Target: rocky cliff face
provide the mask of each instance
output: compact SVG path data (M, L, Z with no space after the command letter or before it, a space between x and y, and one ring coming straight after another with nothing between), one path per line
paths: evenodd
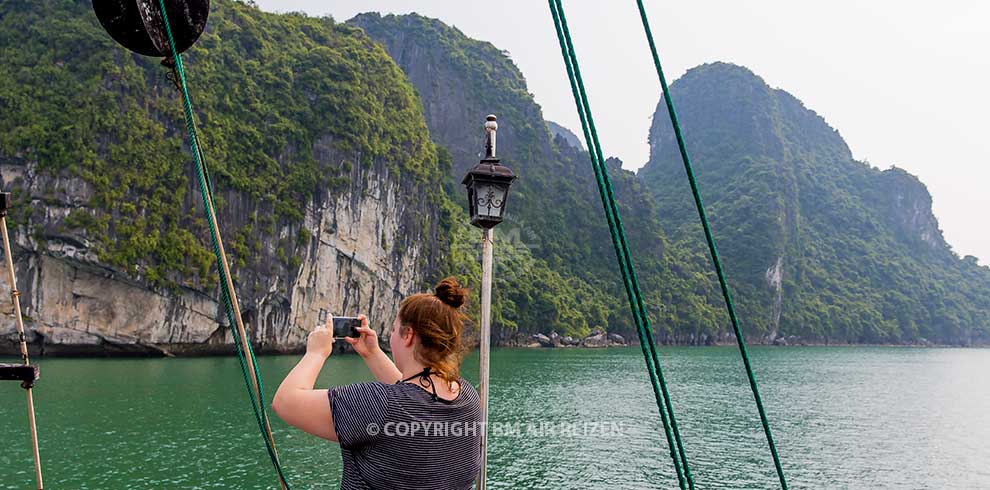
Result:
M437 162L417 100L394 63L359 31L317 19L266 14L237 2L215 7L208 30L187 61L214 181L218 215L245 324L260 351L300 350L310 329L331 314L366 313L380 332L390 326L402 296L422 290L445 252L448 232L442 228L444 194L436 178ZM24 38L9 24L37 21L43 6L18 2L0 27L4 43L19 42L26 54L11 61L15 86L3 85L3 99L30 101L38 122L15 110L5 117L5 134L29 134L0 140L0 178L16 201L8 219L31 351L49 354L200 354L230 352L233 348L219 296L199 192L193 177L176 99L157 64L114 47L95 24L88 2L81 1L48 20L63 27L58 36ZM240 63L251 63L262 54L244 49L278 41L283 57L265 57L269 67L283 74L282 83L260 92L243 88L269 83L265 73L246 73ZM0 354L16 353L14 322L5 320L0 331ZM56 128L59 111L67 112L86 136L76 139ZM39 93L28 88L40 80L46 76L51 87L81 85L76 93ZM54 42L55 52L39 56L29 54L36 44ZM244 30L244 25L269 25L273 30ZM92 59L98 59L99 71L86 72ZM351 98L334 98L337 92L351 93ZM9 303L0 310L11 320ZM3 283L0 292L6 298L10 288ZM111 121L105 127L92 120Z
M371 38L380 43L403 71L420 96L431 136L451 152L455 174L459 175L475 165L484 146L484 134L480 129L486 114L497 113L500 120L498 134L498 153L515 162L527 161L538 155L545 160L553 160L551 141L540 108L529 94L522 73L505 54L489 43L468 38L458 30L439 21L414 14L401 16L366 13L349 20L348 24L362 28Z
M568 145L578 149L583 149L584 145L579 137L575 133L564 127L552 121L546 121L547 127L553 137L561 137Z
M398 303L406 294L419 291L434 266L438 212L408 198L417 190L403 185L387 167L379 165L371 168L352 167L352 185L332 193L322 193L306 207L302 223L279 223L274 234L257 236L258 255L251 266L233 266L242 315L254 343L263 351L287 351L301 348L310 329L325 320L327 313L346 314L367 313L378 331L385 332L397 310ZM97 212L86 207L93 189L82 179L39 173L37 163L19 164L7 161L0 166L4 187L19 196L22 204L10 212L15 216L27 207L45 210L11 229L22 306L32 349L44 354L169 353L180 354L229 352L233 346L216 287L158 287L100 260L94 244L86 234L65 230L65 219L74 211ZM250 223L244 217L263 211L264 204L234 193L225 193L218 217L224 234L230 238ZM0 354L16 352L14 322L0 332ZM293 242L286 253L299 259L291 264L277 259L277 250L288 238ZM7 297L9 286L2 284L0 293ZM1 310L9 316L12 312L9 304ZM327 150L327 157L340 154Z
M882 195L886 216L900 239L906 243L921 245L921 249L931 251L942 251L949 250L932 210L932 198L924 184L916 177L897 167L893 167L882 172L880 177L886 191Z

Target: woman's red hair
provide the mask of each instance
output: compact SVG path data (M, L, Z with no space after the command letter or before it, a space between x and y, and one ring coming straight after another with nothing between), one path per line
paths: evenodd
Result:
M405 298L400 305L398 314L401 328L412 328L419 338L421 343L414 349L414 356L422 363L438 373L440 377L449 382L457 381L459 374L459 366L467 349L462 343L462 335L467 317L461 310L469 291L462 288L456 279L449 277L437 283L434 293L421 293Z

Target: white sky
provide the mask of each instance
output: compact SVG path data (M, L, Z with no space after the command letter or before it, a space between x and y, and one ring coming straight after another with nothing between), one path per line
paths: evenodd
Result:
M883 169L895 164L919 176L933 195L936 213L947 239L958 253L990 260L990 225L983 215L990 206L990 148L990 98L985 91L990 85L990 2L955 0L928 1L866 0L799 1L789 0L696 0L675 2L645 1L668 80L673 81L689 68L710 61L727 61L748 67L773 86L792 93L841 132L856 157ZM564 4L605 153L620 157L630 170L641 167L648 157L647 132L660 92L634 1L569 0ZM330 15L342 22L361 12L418 13L455 25L470 37L487 41L510 53L547 118L581 133L546 2L541 0L468 1L464 0L255 0L267 11L302 11L312 15Z

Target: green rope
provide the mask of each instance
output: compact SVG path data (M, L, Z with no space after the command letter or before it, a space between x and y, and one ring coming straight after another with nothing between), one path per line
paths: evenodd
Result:
M652 336L652 331L643 301L638 281L628 248L618 208L614 198L608 170L605 165L600 143L584 87L562 5L559 0L549 0L550 7L569 80L583 129L611 236L640 340L651 381L680 488L685 489L685 477L690 488L694 488L693 481L684 451L663 373ZM678 452L683 466L683 474L678 459Z
M289 488L272 440L268 436L269 421L265 407L262 381L256 359L249 341L247 352L242 349L236 326L232 304L232 293L227 286L227 279L222 263L219 232L214 225L212 184L209 180L195 125L190 96L188 92L181 54L177 52L172 32L165 8L165 0L159 0L160 11L166 31L177 77L176 82L180 89L183 101L185 121L190 140L191 151L195 165L204 207L209 225L212 243L217 264L222 300L238 356L239 362L257 423L264 436L265 446L279 479L280 485L285 489ZM258 387L257 398L253 389L247 365L248 359L252 364L255 374L255 381Z
M746 347L713 236L705 210L671 97L667 82L663 72L655 43L642 0L636 0L639 11L660 83L664 99L671 121L685 170L687 175L713 263L715 268L742 359L776 469L782 489L787 490L787 485L778 454L756 381L747 352Z

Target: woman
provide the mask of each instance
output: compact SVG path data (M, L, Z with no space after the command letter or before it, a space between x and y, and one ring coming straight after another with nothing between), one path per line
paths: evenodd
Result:
M280 385L273 399L273 410L287 423L313 435L339 442L343 461L342 490L361 489L470 489L480 468L481 419L479 394L458 373L465 349L461 339L465 316L461 311L467 292L451 277L437 284L434 293L415 294L403 300L393 324L389 342L394 361L380 349L376 332L368 327L367 318L361 315L360 338L344 338L364 360L377 381L334 387L328 390L315 390L313 386L322 366L331 353L333 343L332 328L319 327L309 335L306 354Z

